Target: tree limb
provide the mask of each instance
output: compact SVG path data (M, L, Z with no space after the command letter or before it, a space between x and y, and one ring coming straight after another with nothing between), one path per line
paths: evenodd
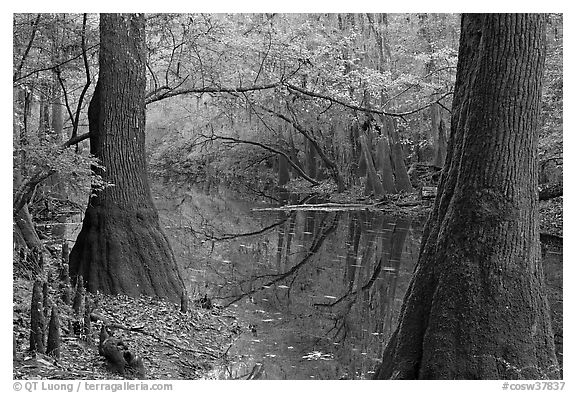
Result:
M74 145L77 144L82 141L89 138L90 137L90 133L88 132L83 134L72 137L66 142L61 145L61 148L66 148Z
M163 99L180 95L189 94L216 93L240 93L270 89L282 86L282 81L274 83L244 87L220 87L216 86L212 87L195 87L189 88L173 89L167 86L163 86L151 92L146 95L145 104L149 104Z
M13 78L14 82L18 80L23 66L31 48L37 31L37 29L41 15L42 14L37 14L37 16L33 24L33 28L31 36L26 49L23 55L19 65L14 73Z
M32 196L37 185L49 177L56 172L54 169L43 169L38 171L32 175L24 179L21 184L16 191L13 198L13 213L15 214L23 208L25 204L29 202Z
M210 136L203 135L201 136L205 138L211 140L223 140L252 145L260 147L264 149L283 156L287 161L303 178L309 182L314 185L318 185L319 182L311 178L296 164L295 164L287 154L281 151L271 147L258 142L239 139L231 137L227 137L214 135Z
M267 282L267 283L236 296L227 296L219 299L225 299L234 298L223 307L228 307L245 297L257 292L262 289L277 283L295 274L304 266L308 263L311 258L317 253L328 236L337 229L338 220L340 219L340 215L337 212L329 226L324 226L319 231L318 235L314 240L309 250L307 251L305 256L294 266L285 272L267 276L275 277ZM263 278L264 276L258 277Z
M77 59L82 56L82 53L79 53L79 54L69 59L57 64L54 64L50 66L34 70L23 76L19 76L12 81L15 83L21 80L38 73L44 71L55 70L64 65ZM96 44L86 49L89 51L99 46L99 44Z
M444 94L435 100L425 105L409 111L396 113L373 109L348 103L336 98L330 97L319 93L313 92L285 82L285 86L292 90L296 91L302 94L321 99L336 103L351 109L363 112L371 113L395 117L403 118L408 115L416 113L425 109L438 102L447 96L453 94L451 91Z
M73 122L72 137L76 137L77 133L81 108L83 101L85 95L91 83L91 79L90 74L89 65L86 53L86 30L87 14L85 13L83 14L82 35L81 42L82 50L82 54L86 75L86 82L80 95L79 98L75 115Z
M251 103L251 105L256 106L269 113L289 123L301 134L307 139L309 140L316 150L319 156L329 171L332 178L338 187L340 193L344 187L344 183L337 166L325 153L320 146L317 140L312 136L310 132L302 127L297 121L292 119L281 113L258 104Z

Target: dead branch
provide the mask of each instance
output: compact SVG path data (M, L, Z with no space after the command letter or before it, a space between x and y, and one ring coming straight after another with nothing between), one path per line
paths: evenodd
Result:
M274 153L283 156L287 160L288 164L294 168L303 178L309 182L314 185L319 185L319 182L311 178L296 164L292 161L290 157L286 153L264 144L258 142L239 139L238 138L219 136L214 134L210 136L204 135L200 135L204 138L211 140L222 140L251 145L257 146Z
M99 320L103 322L103 328L105 327L139 333L153 338L161 343L182 351L196 353L205 355L210 357L217 360L220 356L208 351L198 349L194 349L181 346L163 338L159 337L153 333L144 330L144 326L140 326L132 327L128 326L112 321L108 318L101 314L93 311L90 315L90 319L93 321L97 321Z

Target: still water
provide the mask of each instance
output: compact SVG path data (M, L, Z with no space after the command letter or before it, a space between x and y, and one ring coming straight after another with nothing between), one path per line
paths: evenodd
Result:
M161 219L178 259L184 269L189 292L196 297L205 295L235 315L243 331L227 353L233 361L215 372L215 377L223 379L238 378L258 370L262 379L369 379L378 363L385 345L395 326L401 304L417 259L422 224L367 211L335 211L303 210L281 211L261 210L278 204L247 202L225 189L205 191L162 186L154 190Z

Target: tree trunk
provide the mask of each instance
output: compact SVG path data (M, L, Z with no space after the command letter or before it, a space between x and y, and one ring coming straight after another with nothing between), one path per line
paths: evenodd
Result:
M51 86L47 83L41 83L40 86L41 88L39 106L39 118L38 135L41 141L45 138L50 130L50 112L51 90Z
M288 183L290 179L287 160L284 156L278 156L278 184L279 186L283 186L287 184Z
M357 184L357 180L361 177L366 176L365 169L365 164L362 157L362 153L360 144L359 139L359 127L355 124L350 127L350 134L351 162L351 167L350 172L353 177L353 184Z
M382 117L383 124L388 136L390 142L390 146L392 161L394 168L394 173L396 190L399 191L412 192L413 190L407 171L404 159L404 155L401 143L397 133L395 120L390 117Z
M145 57L144 14L102 14L100 20L100 66L99 79L88 110L90 133L91 153L100 159L106 170L100 173L106 181L114 185L96 193L90 199L81 231L70 255L70 277L83 276L89 291L136 296L142 294L166 298L178 303L186 291L171 248L165 235L159 225L158 215L151 198L145 161L145 116L144 97L146 84L145 75Z
M385 135L380 137L377 146L378 162L378 166L380 173L383 189L386 194L396 194L396 188L394 182L393 170L392 168L390 147L389 142L389 138Z
M360 137L360 141L364 156L365 161L367 166L367 175L365 193L367 195L373 191L376 197L380 197L384 195L384 190L381 182L376 171L374 164L371 150L369 145L367 139L365 132L361 131Z
M60 343L61 339L60 330L60 321L58 311L56 306L52 306L51 316L49 320L48 334L47 339L46 353L54 358L59 359L60 357Z
M20 243L22 240L27 247L27 248L31 250L35 248L39 249L43 249L43 245L35 229L34 224L32 220L31 214L29 213L28 204L26 204L14 215L14 221L16 222L17 230L17 234L22 238L16 240Z
M445 124L443 119L441 119L438 126L438 139L436 153L436 157L434 163L434 165L441 168L444 164L446 156L447 147L447 143L445 131Z
M316 179L317 173L316 152L315 148L308 138L305 143L306 149L305 148L306 153L307 173L311 178Z
M430 106L430 131L429 133L430 137L429 141L431 145L433 154L431 158L430 163L435 163L438 154L439 144L439 132L441 117L440 107L438 103L434 103L434 104ZM433 65L430 65L430 69L429 73L433 68Z
M38 279L34 281L32 293L30 315L30 350L40 353L44 353L45 351L44 339L45 323L44 314L42 308L42 281Z
M451 134L445 168L439 186L439 193L424 232L418 264L404 300L398 326L384 352L383 363L376 374L380 379L550 379L560 377L555 353L548 305L546 299L538 236L537 171L537 143L545 43L544 14L474 14L463 16L457 73L452 112Z

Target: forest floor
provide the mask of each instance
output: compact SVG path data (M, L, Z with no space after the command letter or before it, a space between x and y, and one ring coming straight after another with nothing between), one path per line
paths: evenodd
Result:
M227 353L234 341L242 334L249 334L249 326L240 326L234 316L217 307L208 307L199 299L194 300L186 313L182 313L178 305L147 297L110 296L87 294L88 302L93 306L92 315L101 316L121 327L113 331L113 335L122 339L125 344L143 358L146 369L146 379L210 379L223 374L229 360ZM76 315L70 306L62 301L61 284L49 278L57 276L57 269L60 262L58 246L52 246L52 251L57 257L46 255L43 275L50 282L49 293L50 304L56 305L60 315L61 337L61 352L59 360L29 351L31 294L34 281L15 272L13 287L13 321L15 352L13 363L13 379L107 379L134 378L130 373L121 376L108 370L105 359L97 353L101 322L96 320L91 323L88 335L84 327L84 318ZM552 236L543 238L543 252L559 255L551 264L544 266L548 288L548 293L558 358L561 362L563 357L562 236L562 197L540 202L541 233ZM422 200L418 194L406 194L384 200L362 197L359 189L342 194L330 193L332 197L327 201L338 203L363 203L372 208L385 211L392 215L409 215L426 219L433 205L433 200ZM328 190L313 190L320 195L328 195ZM44 240L54 244L54 238Z
M103 319L117 328L110 329L114 337L120 338L128 348L142 358L145 365L145 379L213 379L227 363L227 351L242 332L249 332L248 327L238 326L236 317L217 307L206 308L205 303L193 301L186 313L180 312L180 306L149 297L132 298L127 296L110 296L87 294L85 302L92 305L90 313L93 317L89 329L85 329L85 318L77 316L71 307L62 301L60 292L53 287L59 283L51 282L49 302L57 306L60 317L61 339L59 359L29 351L30 323L30 312L33 280L15 276L13 287L13 321L15 352L13 363L13 379L108 379L133 379L137 374L129 371L122 375L113 373L109 368L104 357L99 355L98 347L101 322L97 321ZM44 269L51 270L51 260ZM49 318L46 314L46 326Z

